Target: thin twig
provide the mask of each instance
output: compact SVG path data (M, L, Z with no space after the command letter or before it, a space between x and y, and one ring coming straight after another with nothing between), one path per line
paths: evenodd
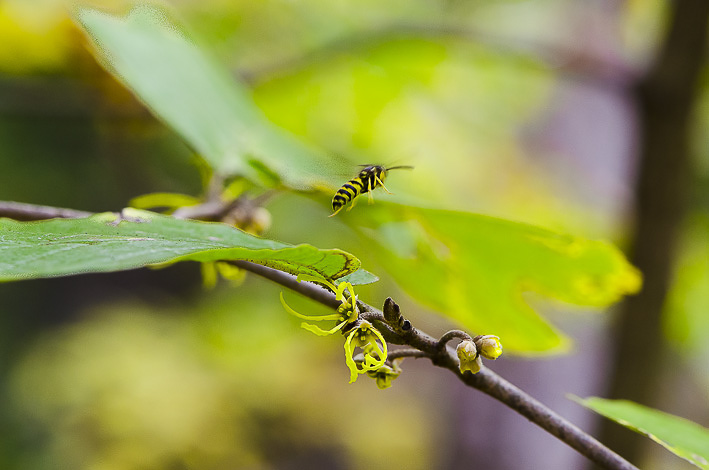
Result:
M451 330L446 333L439 339L438 346L439 350L445 349L448 342L456 338L464 341L466 340L471 341L472 337L467 333L461 330Z
M55 218L85 218L93 215L93 213L84 211L40 205L31 204L9 201L0 201L0 217L6 217L18 220L26 221L41 220Z
M297 281L295 276L264 266L246 261L237 260L232 262L232 264L265 278L271 280L322 304L332 309L336 309L340 306L341 302L336 300L334 294L328 290L310 282L304 282Z
M218 220L233 207L234 201L211 200L206 202L192 206L186 206L178 208L172 215L174 217L180 219L215 220Z
M408 348L396 349L398 350L389 351L387 356L387 360L393 360L393 359L409 357L421 358L430 357L424 352L416 349Z

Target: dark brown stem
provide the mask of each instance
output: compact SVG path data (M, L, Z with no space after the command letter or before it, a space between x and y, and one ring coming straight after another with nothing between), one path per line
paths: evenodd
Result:
M277 283L335 310L340 306L341 302L336 299L334 294L328 290L313 283L297 281L295 276L264 266L246 261L237 260L232 262L234 265Z
M606 447L597 440L580 429L521 390L497 375L489 369L485 368L475 375L468 373L461 376L458 371L457 375L467 384L498 400L527 418L601 467L609 469L638 469L636 467ZM452 371L456 373L455 367L447 366Z

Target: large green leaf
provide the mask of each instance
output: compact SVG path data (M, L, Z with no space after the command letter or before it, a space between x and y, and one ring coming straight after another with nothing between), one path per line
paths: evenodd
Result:
M97 56L107 63L107 68L121 80L160 118L174 129L221 174L226 176L237 174L261 180L267 175L270 184L274 178L291 187L302 189L317 185L332 186L338 175L330 158L298 141L269 122L255 105L247 89L167 21L165 13L152 7L136 7L126 18L119 18L89 9L81 9L78 14L79 20L95 43Z
M640 275L612 244L602 241L587 240L528 225L476 214L393 204L380 199L375 205L337 214L356 228L375 253L376 257L398 284L414 298L476 333L500 335L507 351L522 353L547 352L564 349L569 341L534 311L524 299L523 292L533 292L574 304L601 307L611 304L626 294L636 292L640 286Z
M329 279L336 279L357 271L360 261L350 254L337 249L321 250L309 245L295 246L253 236L224 224L181 220L131 208L124 210L122 214L104 213L81 219L56 219L33 222L20 222L9 219L0 219L0 281L7 281L68 275L87 272L104 272L131 269L151 264L189 260L204 262L219 260L247 260L297 275L302 274Z
M571 397L582 405L628 428L645 435L675 454L702 469L709 470L709 429L705 428L694 422L625 400L611 400L594 397L583 399Z

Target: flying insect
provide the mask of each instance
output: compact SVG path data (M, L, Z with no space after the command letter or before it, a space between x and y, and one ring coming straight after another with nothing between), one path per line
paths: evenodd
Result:
M387 193L391 194L385 186L383 182L386 178L388 171L396 169L413 169L413 166L396 166L387 168L381 165L361 165L363 168L356 177L347 182L338 190L332 200L333 213L330 217L334 216L344 207L349 203L352 202L348 210L355 206L355 198L361 194L368 193L369 203L373 203L373 198L372 191L380 185Z

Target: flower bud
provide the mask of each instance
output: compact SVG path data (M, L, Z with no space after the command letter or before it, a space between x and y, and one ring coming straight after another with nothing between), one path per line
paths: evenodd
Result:
M487 359L496 360L502 353L502 346L499 340L499 337L491 335L487 335L476 338L476 344L480 354Z
M469 369L473 373L479 372L481 364L476 346L474 342L469 340L465 340L458 344L456 351L460 362L459 367L462 373Z
M482 369L482 358L479 354L475 359L470 365L468 369L469 371L470 369L471 373L476 374Z

